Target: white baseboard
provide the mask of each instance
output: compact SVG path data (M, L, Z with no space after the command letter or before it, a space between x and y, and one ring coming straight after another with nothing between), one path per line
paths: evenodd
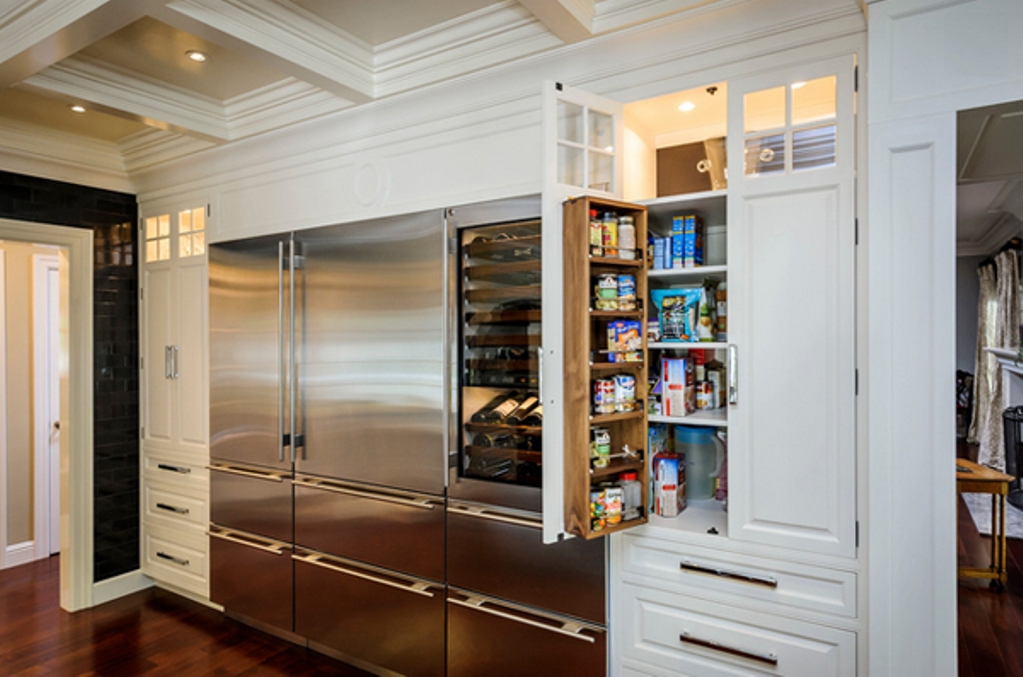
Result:
M154 585L159 588L163 589L208 607L217 611L223 612L224 608L220 605L213 602L206 596L200 594L159 580L154 580Z
M33 540L7 546L2 554L2 562L0 562L0 569L10 568L35 561L35 544Z
M153 585L153 581L142 574L139 569L110 579L95 583L93 587L93 605L97 606L132 593L149 588Z

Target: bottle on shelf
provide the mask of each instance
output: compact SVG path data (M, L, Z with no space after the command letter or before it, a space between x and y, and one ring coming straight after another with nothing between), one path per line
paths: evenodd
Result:
M619 474L618 485L623 489L623 519L627 521L638 518L642 515L642 495L641 484L638 479L638 474L634 471L629 471Z
M509 425L522 426L529 415L539 404L539 398L535 395L527 395L521 402L518 407L506 416L503 422Z
M524 426L539 427L543 425L543 404L539 404L531 410L525 418L522 423Z
M517 390L499 394L478 410L471 417L471 421L479 423L496 423L500 422L517 408L520 404L520 395Z

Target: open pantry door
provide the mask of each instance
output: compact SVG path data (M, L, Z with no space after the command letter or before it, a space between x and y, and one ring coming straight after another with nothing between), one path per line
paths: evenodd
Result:
M737 363L729 417L729 538L827 555L854 558L856 551L856 447L855 166L855 60L849 55L729 81L728 318L730 362Z
M543 435L544 459L542 469L544 542L551 543L565 537L564 417L563 405L564 385L563 241L562 204L570 197L587 194L608 197L621 197L623 174L622 153L624 134L624 109L623 104L548 80L543 87L543 192L542 219L543 258L542 267L543 291L543 331L540 372L541 394L545 413Z

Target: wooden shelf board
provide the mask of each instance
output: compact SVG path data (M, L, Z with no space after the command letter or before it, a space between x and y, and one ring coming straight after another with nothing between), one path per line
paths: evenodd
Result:
M481 312L471 312L466 314L466 323L470 325L507 324L518 324L542 321L542 311L538 309L534 310L516 310Z
M596 425L613 422L643 418L646 414L641 410L636 411L611 414L591 415L589 421L591 425Z
M467 422L463 425L466 431L475 433L496 432L516 432L530 434L542 434L542 426L519 426L496 423L485 423Z
M536 346L541 344L541 336L532 334L520 334L518 335L477 335L465 337L466 346L471 347L493 347L516 346Z
M641 309L630 311L608 310L597 310L591 309L590 312L591 317L598 318L606 318L615 319L619 318L632 319L642 319L644 314L643 310Z
M631 362L621 362L609 363L599 362L590 364L590 371L613 371L621 369L640 368L644 366L644 361L633 361Z
M584 537L587 541L597 538L602 538L610 534L630 529L648 523L648 517L644 515L639 518L621 522L617 525L611 526L595 531L588 529Z
M620 267L629 268L644 268L646 264L644 259L624 259L613 257L594 256L590 255L589 259L591 267L611 267L616 268Z
M590 472L591 480L598 480L616 475L620 473L634 470L638 471L642 469L644 465L644 461L641 457L639 460L623 461L616 459L611 461L607 467L601 468L591 468Z

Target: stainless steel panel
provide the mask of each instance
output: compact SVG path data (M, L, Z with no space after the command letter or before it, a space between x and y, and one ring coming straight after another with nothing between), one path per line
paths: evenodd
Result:
M300 475L295 481L295 541L297 545L438 581L444 581L445 506L443 497L384 490Z
M306 231L295 235L303 260L297 361L301 386L299 428L306 438L295 469L308 473L441 495L445 485L443 300L444 232L440 211Z
M473 505L451 502L447 514L447 572L449 584L516 602L582 618L603 625L606 617L606 591L605 539L590 541L571 539L548 545L542 543L542 523L539 518Z
M313 642L357 659L401 674L428 677L445 675L445 591L442 585L403 576L314 552L297 551L295 555L295 631Z
M210 452L211 458L278 468L290 467L290 459L282 458L281 404L285 394L281 377L284 350L280 322L288 300L280 297L286 273L280 269L280 237L272 237L213 245L209 249Z
M212 522L231 528L253 533L287 542L292 542L292 487L286 471L274 471L245 466L214 463L210 465L210 518Z
M456 464L449 471L448 496L459 500L489 504L501 507L540 513L542 509L542 493L540 488L510 484L504 484L478 479L458 476L457 451L453 455Z
M520 677L524 675L599 677L606 674L607 650L607 635L601 628L579 623L569 618L559 617L451 588L448 599L448 677Z
M293 594L291 549L289 544L277 543L256 536L224 530L212 525L210 532L210 599L232 613L243 615L288 632L293 630L292 598Z

